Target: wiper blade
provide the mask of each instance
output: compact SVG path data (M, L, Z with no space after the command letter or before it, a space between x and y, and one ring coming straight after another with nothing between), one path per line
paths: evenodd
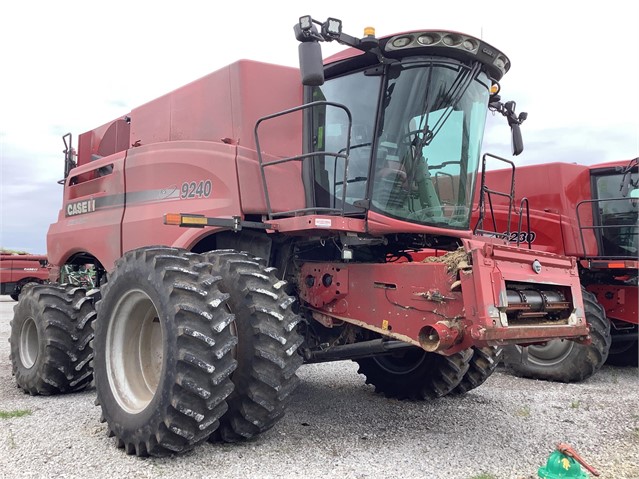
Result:
M434 104L432 108L426 113L424 121L424 126L422 130L422 136L416 146L419 152L425 146L430 144L442 128L451 115L457 105L463 97L469 87L478 76L481 70L480 62L476 62L470 70L464 69L460 71L448 90L441 98L437 105ZM428 124L428 119L430 111L435 111L440 109L446 104L448 104L446 112L440 116L431 130Z

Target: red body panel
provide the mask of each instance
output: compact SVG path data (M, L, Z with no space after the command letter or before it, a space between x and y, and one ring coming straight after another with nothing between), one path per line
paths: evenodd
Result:
M530 230L535 233L534 249L572 256L584 257L576 215L577 205L580 201L592 198L590 183L590 167L581 165L560 163L545 164L519 167L515 171L515 204L518 208L523 197L528 198L530 209ZM486 185L494 190L507 192L510 187L511 170L495 170L486 172ZM507 228L507 199L493 194L492 200L498 232L505 232ZM586 247L588 254L596 254L597 248L595 237L591 232L585 232ZM588 208L580 208L582 224L592 225L592 214ZM493 219L487 204L484 222L484 229L493 229ZM473 224L477 221L479 211L474 211ZM510 230L515 232L517 225L515 218ZM521 229L526 232L525 217ZM477 188L476 204L478 200L479 188Z
M628 161L613 162L589 166L572 164L554 163L520 167L515 170L515 205L519 208L521 198L528 198L530 209L530 231L534 238L531 245L534 250L551 252L580 258L595 257L599 254L593 230L584 230L585 251L582 245L577 219L577 206L579 202L593 199L593 193L591 189L591 171L601 168L625 167ZM598 280L601 284L584 283L585 288L594 293L606 311L606 315L610 318L635 324L639 321L637 309L637 287L630 285L626 286L615 280L616 276L637 275L636 261L634 267L618 270L602 270L610 279L610 284L605 284L604 276L600 276ZM494 170L486 173L486 185L493 190L506 191L510 188L511 170ZM507 204L504 198L493 195L493 210L498 232L507 232ZM518 236L524 248L528 230L524 215L521 231L517 231L517 216L513 215L510 241L515 242ZM592 210L589 204L584 204L579 210L579 216L583 226L593 226ZM484 229L493 230L493 217L487 204ZM581 263L588 268L597 261L585 261ZM477 221L479 211L475 211L473 223Z
M634 324L639 324L639 298L637 286L627 285L611 285L591 284L586 287L586 289L596 295L598 302L603 306L606 311L606 316L610 319L622 321Z
M47 242L50 262L60 266L77 253L91 253L109 272L123 252L142 245L159 244L189 247L210 232L161 227L163 214L176 210L219 217L267 212L255 144L254 128L258 118L302 104L302 92L298 69L243 60L230 65L133 110L125 117L103 125L80 136L77 168L72 170L65 184L63 205L56 223L50 226ZM260 148L268 153L265 162L288 155L301 153L301 112L262 123L260 130ZM305 200L299 164L294 162L266 167L272 211L281 211L305 207ZM58 267L51 272L52 279L57 279ZM281 187L272 187L276 181Z
M585 339L589 333L582 308L563 323L545 324L536 323L509 325L505 313L507 306L506 291L508 282L536 283L537 278L531 267L533 258L540 261L548 285L564 287L574 304L582 304L581 292L574 259L539 252L533 256L529 251L478 241L463 241L472 259L472 270L460 273L461 287L451 289L457 278L457 273L448 271L446 265L440 262L403 262L378 264L306 263L302 267L300 296L321 314L363 325L381 333L417 345L425 328L445 324L445 328L456 330L456 342L443 352L450 354L474 345L494 345L523 340L534 342L560 335Z
M32 280L46 281L49 277L49 270L46 266L47 262L47 256L41 255L26 255L2 254L0 257L0 294L12 294L17 284L21 282Z

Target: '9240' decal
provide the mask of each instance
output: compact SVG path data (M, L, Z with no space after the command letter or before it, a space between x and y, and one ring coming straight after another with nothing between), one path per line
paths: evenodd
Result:
M212 190L212 183L210 180L196 182L195 181L182 183L181 188L180 198L184 199L197 198L201 198L210 197Z

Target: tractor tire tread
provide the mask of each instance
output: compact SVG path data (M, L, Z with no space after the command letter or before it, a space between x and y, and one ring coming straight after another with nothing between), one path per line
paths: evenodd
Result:
M108 425L108 434L116 438L116 445L130 455L160 457L188 451L211 435L219 425L219 419L227 409L226 399L234 389L229 377L237 365L230 353L235 341L227 326L232 320L221 306L225 300L211 274L201 256L178 248L156 246L137 249L127 253L116 262L116 267L102 291L96 306L101 319L96 330L96 386L101 413ZM141 413L132 415L135 422L139 416L146 415L141 424L132 424L111 392L105 361L106 332L112 319L109 315L122 293L137 286L136 279L144 276L153 292L163 299L157 311L172 339L164 346L174 361L162 374L162 378L149 405Z
M88 345L94 335L90 323L95 317L94 303L85 300L86 289L80 288L71 288L60 285L30 283L21 291L20 300L14 307L14 318L11 323L10 350L10 360L12 364L12 372L19 387L30 395L48 395L77 392L87 388L93 379L90 363L94 352ZM38 335L38 354L32 367L26 368L20 357L20 337L22 326L29 317L35 322Z
M226 250L206 253L207 260L214 265L213 269L221 276L220 289L229 295L228 303L235 318L235 325L238 336L237 356L238 367L231 377L236 387L228 400L229 410L220 420L220 429L209 439L213 441L235 442L252 438L272 428L283 415L291 395L299 381L295 373L302 363L302 357L296 352L303 340L294 326L300 319L292 312L290 297L277 286L280 281L276 276L275 268L267 268L263 261L245 252Z

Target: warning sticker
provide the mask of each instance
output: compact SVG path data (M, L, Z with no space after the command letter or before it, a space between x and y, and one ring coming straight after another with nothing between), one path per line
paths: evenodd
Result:
M315 226L319 228L330 228L332 225L332 220L327 218L316 218L315 221Z

